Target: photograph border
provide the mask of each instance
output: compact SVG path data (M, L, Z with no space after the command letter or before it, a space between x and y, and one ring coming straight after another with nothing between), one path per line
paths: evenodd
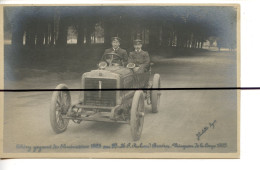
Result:
M237 153L187 153L177 152L165 153L161 152L147 153L127 153L109 152L87 153L3 153L3 143L4 121L4 59L4 18L3 9L4 7L19 6L233 6L237 8L237 57L237 87L240 87L240 78L241 72L240 68L241 64L241 58L240 27L241 29L240 12L241 12L239 3L231 3L227 4L223 3L185 3L165 3L161 4L141 3L119 3L121 4L113 3L95 3L91 4L30 4L4 4L0 5L0 53L2 57L0 59L0 108L0 144L0 158L112 158L167 158L197 158L240 158L240 95L240 90L236 88L237 92Z

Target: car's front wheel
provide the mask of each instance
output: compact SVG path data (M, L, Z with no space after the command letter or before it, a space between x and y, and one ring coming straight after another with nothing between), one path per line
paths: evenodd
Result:
M63 116L65 116L68 112L69 109L71 105L71 98L70 93L68 90L67 92L68 88L65 84L61 84L56 87L56 89L59 91L54 91L52 97L51 101L50 114L50 121L52 128L56 133L60 133L64 132L67 128L69 121L69 119L64 119Z
M144 95L142 91L136 91L133 98L131 110L130 124L131 128L131 134L134 141L136 141L140 139L142 131L144 120L145 109L144 106L145 106L144 101Z

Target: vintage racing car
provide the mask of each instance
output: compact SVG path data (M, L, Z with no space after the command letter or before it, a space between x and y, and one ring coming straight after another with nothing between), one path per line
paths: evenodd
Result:
M124 63L116 53L109 53L103 57L103 61L98 64L98 69L87 72L82 75L82 81L81 79L82 88L79 101L75 104L71 104L71 100L70 91L67 85L63 84L58 85L52 95L50 113L50 120L52 128L56 133L61 133L66 130L70 119L71 120L76 123L80 123L82 121L100 121L122 123L126 123L130 124L131 134L134 141L139 140L140 139L144 121L145 109L145 101L151 106L154 113L158 112L160 100L160 75L155 73L152 77L151 68L151 63L149 70L143 73L134 73L135 63L129 63L125 68Z

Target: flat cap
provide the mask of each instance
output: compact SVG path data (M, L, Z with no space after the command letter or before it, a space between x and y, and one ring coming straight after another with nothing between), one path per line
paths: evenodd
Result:
M141 39L137 39L133 41L134 45L142 44L142 40Z
M111 37L111 42L117 40L115 41L119 41L120 43L121 39L118 37Z

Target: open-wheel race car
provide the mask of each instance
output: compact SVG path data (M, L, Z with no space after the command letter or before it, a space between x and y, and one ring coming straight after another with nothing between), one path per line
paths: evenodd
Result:
M58 85L52 95L50 113L50 120L52 128L56 133L61 133L66 130L70 119L71 120L76 123L80 123L82 121L97 121L121 123L126 123L130 124L131 134L134 141L139 140L141 136L144 121L145 109L145 101L151 106L154 113L158 112L160 100L160 75L155 73L152 77L151 63L147 71L140 73L134 72L135 64L130 62L125 68L124 63L116 53L109 53L101 57L104 59L99 64L97 69L83 74L81 82L82 86L80 93L79 101L75 104L71 104L71 100L70 91L67 85L63 84Z

